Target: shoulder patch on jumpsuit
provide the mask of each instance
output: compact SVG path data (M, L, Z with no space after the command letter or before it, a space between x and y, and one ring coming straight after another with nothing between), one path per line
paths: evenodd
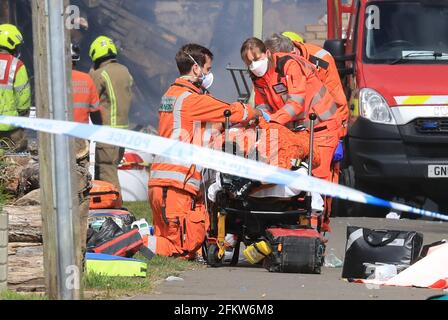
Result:
M159 112L173 112L174 108L175 100L176 102L176 97L174 96L163 96L161 100L161 103L159 108Z

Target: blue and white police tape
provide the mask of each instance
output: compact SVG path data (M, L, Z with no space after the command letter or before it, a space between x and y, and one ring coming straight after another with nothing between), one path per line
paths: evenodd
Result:
M287 185L293 188L322 194L346 200L394 209L399 211L448 221L448 216L438 213L384 200L353 189L295 172L240 157L227 153L185 143L179 141L133 131L79 123L35 118L0 116L0 123L48 133L61 134L141 151L178 161L191 164L225 173L250 179L254 179L269 183Z

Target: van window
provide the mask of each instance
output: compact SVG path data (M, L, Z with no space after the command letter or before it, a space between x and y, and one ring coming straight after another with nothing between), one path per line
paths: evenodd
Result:
M370 2L366 9L365 16L364 61L372 63L427 63L431 64L438 63L448 63L448 1L425 1L419 2L411 1L389 2Z

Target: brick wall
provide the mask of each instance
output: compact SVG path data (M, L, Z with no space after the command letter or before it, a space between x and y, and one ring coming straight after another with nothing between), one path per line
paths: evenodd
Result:
M327 38L327 15L323 15L316 24L306 25L303 35L307 43L311 43L322 46ZM343 14L343 34L347 28L349 21L349 14Z

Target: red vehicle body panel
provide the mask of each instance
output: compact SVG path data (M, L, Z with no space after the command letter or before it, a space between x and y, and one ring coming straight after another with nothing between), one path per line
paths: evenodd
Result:
M414 64L410 65L394 65L372 64L364 64L360 63L358 66L359 79L358 88L366 87L375 89L385 98L390 107L396 105L395 96L432 95L447 95L448 91L448 65L418 65Z
M374 195L394 200L393 196L406 204L425 206L427 198L433 200L439 207L440 212L448 212L448 202L445 189L448 178L447 174L435 174L432 168L448 168L448 107L446 103L448 94L448 66L447 62L435 63L411 61L383 62L379 60L373 61L364 58L366 14L366 8L374 2L387 2L400 0L353 0L352 6L342 6L341 0L328 0L328 39L342 39L341 12L351 13L345 43L345 53L341 52L341 41L330 42L328 49L334 49L338 67L345 70L343 81L349 101L349 105L352 112L345 144L346 156L341 167L341 183ZM396 123L376 122L359 115L360 111L359 90L367 87L378 92L393 110L392 114L404 120ZM415 107L415 112L406 114L408 106ZM435 100L438 105L443 112L435 113ZM408 99L408 97L423 96L422 99ZM397 108L399 103L395 98L400 96L401 108ZM364 214L353 209L352 214ZM424 0L419 0L430 5L434 3ZM444 96L438 100L431 96ZM343 55L342 59L337 60L337 55ZM418 0L403 0L403 2L410 1L420 2ZM410 105L409 101L420 104ZM400 116L409 114L409 118Z

